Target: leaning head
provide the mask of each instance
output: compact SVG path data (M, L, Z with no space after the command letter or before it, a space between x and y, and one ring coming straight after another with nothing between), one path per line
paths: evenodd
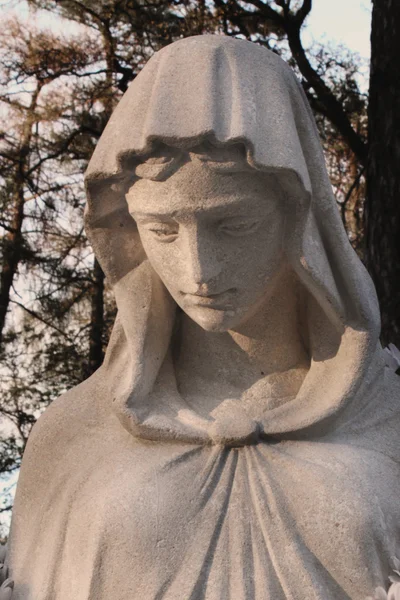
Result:
M156 53L130 86L107 124L88 168L86 180L88 199L86 214L86 231L116 296L119 314L104 369L117 390L124 426L137 432L138 414L132 415L129 407L143 399L140 410L148 416L147 398L167 354L175 321L174 305L178 303L189 317L208 331L224 331L239 327L272 295L277 299L285 289L280 276L287 265L307 297L299 306L313 363L312 372L297 399L268 420L268 433L295 431L334 415L358 388L375 353L379 336L379 313L374 286L351 247L343 227L326 170L317 129L300 83L286 64L274 54L252 43L220 36L199 36L181 40ZM240 158L206 157L196 147L207 139L222 149L238 150ZM166 154L154 152L162 145L173 150ZM338 381L337 373L359 374ZM134 181L126 182L125 175L134 174Z
M189 150L177 150L165 146L139 163L135 169L135 178L126 195L129 211L136 223L144 250L150 263L175 301L188 316L205 330L218 332L234 329L250 318L272 294L284 266L284 198L276 175L264 173L248 165L244 146L239 144L217 147L207 142Z
M224 331L237 327L252 315L273 291L283 263L284 216L286 229L292 214L285 210L278 180L291 185L290 195L310 197L311 185L306 157L310 157L308 138L315 136L300 87L290 69L279 57L254 44L221 36L199 36L178 41L156 53L134 81L114 112L100 141L88 169L87 178L89 202L87 213L88 234L116 292L117 304L121 307L115 283L122 289L124 276L142 263L133 248L143 248L153 268L177 304L198 324L209 331ZM117 190L120 183L125 193L125 176L134 173L135 178L127 195L129 210L138 228L141 244L132 243L137 234L125 220L127 207L123 193ZM112 232L111 215L118 215L119 222ZM302 225L296 211L297 225Z

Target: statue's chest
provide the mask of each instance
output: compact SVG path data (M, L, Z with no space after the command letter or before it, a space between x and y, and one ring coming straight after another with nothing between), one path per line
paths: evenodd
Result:
M223 585L232 585L232 576L245 591L256 576L264 580L264 594L253 598L287 598L283 590L290 588L294 572L302 573L304 589L325 586L340 598L340 589L362 589L381 577L381 563L376 562L376 550L383 547L388 536L388 523L393 520L372 488L376 484L376 465L368 473L367 463L357 451L322 444L308 445L263 445L234 449L149 444L130 453L116 452L103 461L99 460L74 497L69 518L69 530L82 561L112 565L111 571L118 580L127 570L133 576L119 585L128 586L125 593L147 594L150 576L152 591L148 598L190 598L195 585L207 586L210 600L226 597L216 592Z

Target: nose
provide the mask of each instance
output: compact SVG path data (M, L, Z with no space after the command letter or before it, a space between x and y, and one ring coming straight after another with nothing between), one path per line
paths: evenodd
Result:
M219 275L220 275L222 266L218 258L217 246L206 226L204 227L194 226L186 229L184 238L183 259L186 266L185 270L186 276L186 288L188 293L213 293Z

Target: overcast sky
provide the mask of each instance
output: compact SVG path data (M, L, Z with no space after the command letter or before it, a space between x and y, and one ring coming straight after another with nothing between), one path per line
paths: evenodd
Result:
M342 44L351 50L357 52L364 58L369 58L370 54L370 34L372 2L369 0L314 0L312 10L307 23L307 27L303 34L304 41L308 43L310 39L331 41L337 44Z
M303 38L306 45L313 40L320 41L328 41L337 44L343 44L351 50L357 52L364 58L368 59L370 52L370 40L371 0L313 0L313 8L307 22L307 27L303 32ZM0 0L0 9L4 12L16 12L27 15L26 5L23 0ZM13 4L16 8L12 9Z

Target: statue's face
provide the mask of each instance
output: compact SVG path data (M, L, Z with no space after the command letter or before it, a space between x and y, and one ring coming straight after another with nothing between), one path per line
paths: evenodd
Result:
M151 264L176 302L188 316L206 330L220 332L236 328L256 312L273 288L283 262L284 213L281 195L272 177L254 171L225 173L214 170L197 159L186 163L165 181L139 180L134 184L127 196L130 211L136 222L144 249Z

